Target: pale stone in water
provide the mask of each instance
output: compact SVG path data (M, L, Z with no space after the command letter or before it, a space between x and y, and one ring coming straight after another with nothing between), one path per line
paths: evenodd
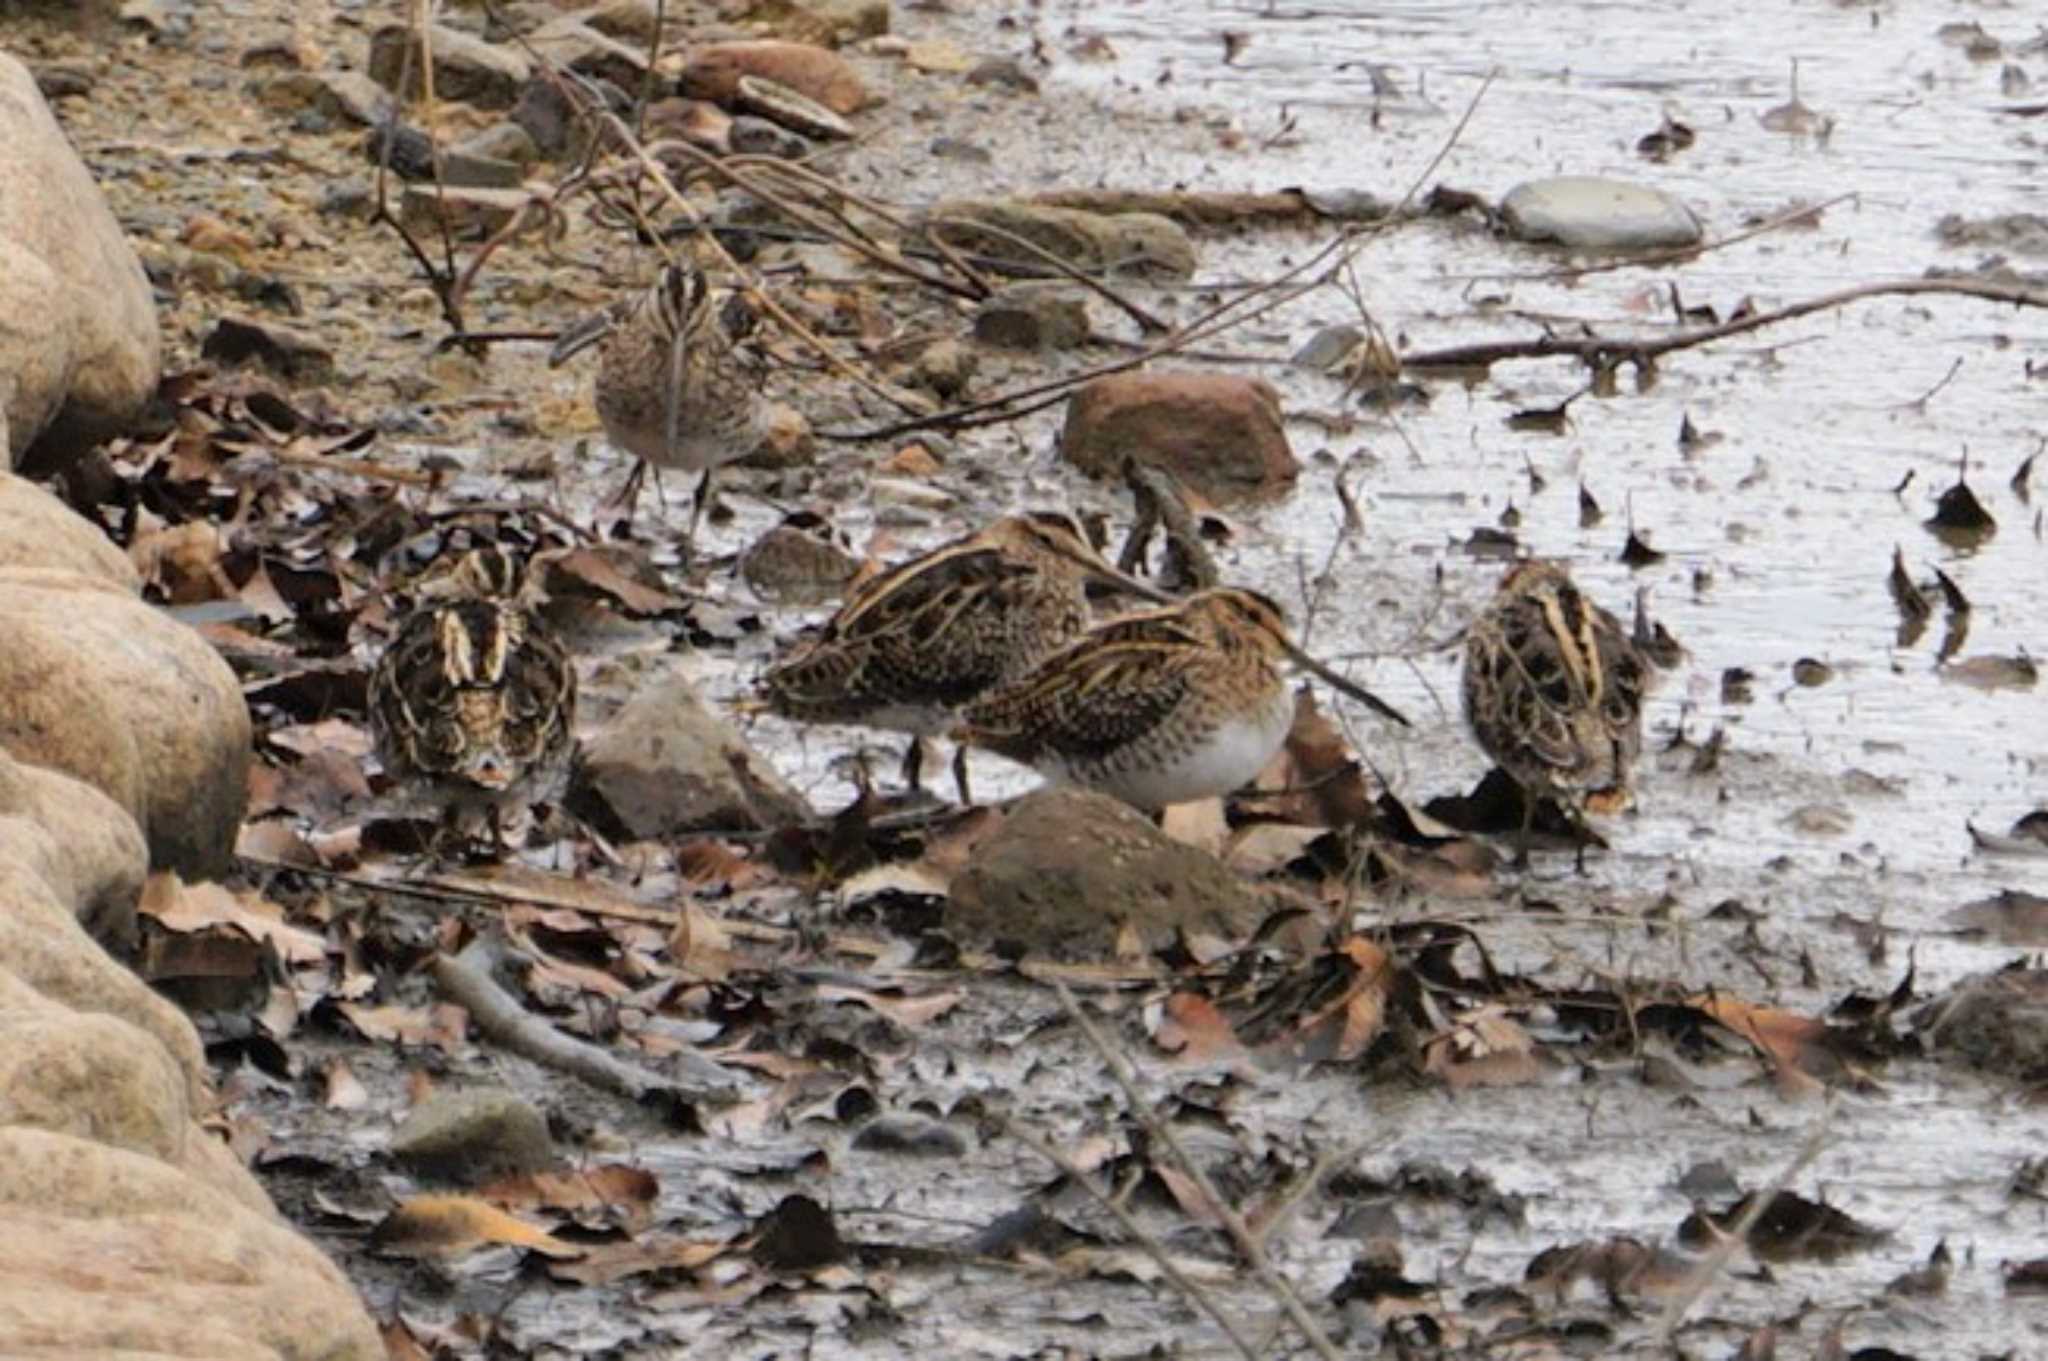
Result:
M1690 208L1671 194L1629 182L1588 176L1564 176L1525 182L1509 192L1500 207L1510 231L1521 240L1557 243L1574 249L1619 251L1681 247L1696 244L1702 237L1702 224Z

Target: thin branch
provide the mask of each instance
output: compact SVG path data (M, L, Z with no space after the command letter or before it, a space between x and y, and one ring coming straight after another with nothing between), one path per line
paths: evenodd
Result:
M1024 1131L1013 1120L1005 1119L1002 1126L1008 1135L1061 1171L1068 1179L1083 1189L1095 1202L1114 1217L1135 1242L1153 1258L1171 1283L1228 1337L1246 1361L1261 1361L1260 1354L1208 1292L1186 1275L1153 1236L1146 1232L1119 1200L1100 1189L1092 1177L1066 1156Z
M1190 1155L1169 1124L1159 1118L1139 1090L1124 1061L1063 984L1055 989L1064 1009L1101 1058L1124 1095L1131 1112L1160 1144L1169 1150L1182 1171L1195 1184L1247 1262L1312 1349L1324 1361L1339 1361L1340 1355L1289 1284L1273 1266L1259 1239L1252 1234L1234 1208L1222 1197L1201 1165Z
M1879 296L1940 294L1970 297L2022 307L2048 307L2048 291L2021 285L1957 278L1907 279L1862 285L1714 325L1657 337L1627 338L1593 335L1574 337L1555 334L1524 340L1482 342L1401 356L1404 368L1481 368L1506 360L1573 356L1594 367L1632 361L1642 365L1663 355L1695 347L1814 313Z
M1215 305L1179 329L1124 359L1093 367L1078 374L1014 390L975 403L895 425L857 432L817 432L819 438L850 442L889 438L923 429L958 430L1008 422L1059 403L1070 390L1102 376L1127 371L1262 316L1323 285L1334 271L1326 271L1305 285L1293 283L1337 256L1339 269L1406 211L1427 179L1458 142L1498 72L1489 72L1456 124L1423 171L1416 177L1392 212L1372 226L1343 230L1306 260Z
M946 243L930 228L947 225L971 226L976 232L992 236L1037 258L1058 274L1089 289L1127 314L1149 335L1168 332L1172 328L1148 310L1112 289L1103 281L1073 265L1037 243L994 224L971 219L941 217L928 220L926 236L935 246L944 247Z
M1725 1268L1736 1249L1746 1243L1749 1232L1796 1176L1818 1156L1824 1146L1834 1111L1833 1095L1797 1153L1767 1189L1754 1195L1743 1215L1726 1233L1716 1250L1697 1266L1670 1303L1660 1321L1658 1331L1663 1347L1669 1347L1675 1330L1683 1318Z

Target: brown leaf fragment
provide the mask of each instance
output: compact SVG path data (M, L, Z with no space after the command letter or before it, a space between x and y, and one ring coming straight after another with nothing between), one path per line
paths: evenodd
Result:
M2048 1293L2048 1256L2017 1263L2006 1263L2003 1268L2003 1280L2005 1291L2014 1294L2031 1294Z
M656 615L683 609L686 603L683 599L645 581L640 577L656 577L651 567L643 562L622 562L614 552L604 549L579 547L547 559L551 580L557 574L591 593L609 597L630 614Z
M379 1330L387 1361L432 1361L436 1353L418 1338L410 1324L403 1317L395 1316L382 1324Z
M551 1279L589 1286L605 1285L640 1276L656 1275L664 1277L687 1276L727 1255L731 1242L700 1240L663 1235L648 1241L626 1240L589 1246L576 1260L551 1262L547 1272Z
M1994 895L1968 903L1954 910L1948 919L1967 930L1980 931L2004 945L2020 948L2048 947L2048 898L2020 890L2006 889ZM2034 844L2033 854L2044 853L2038 842Z
M2011 656L1981 655L1941 667L1941 678L1986 691L2033 689L2038 679L2037 665L2024 652Z
M1920 621L1923 625L1932 608L1930 603L1906 570L1901 546L1896 545L1887 584L1891 596L1903 619L1907 621Z
M1758 1258L1773 1262L1801 1260L1830 1261L1852 1252L1861 1251L1889 1237L1888 1233L1865 1225L1839 1210L1787 1190L1776 1194L1750 1227L1746 1245ZM1697 1210L1680 1225L1679 1241L1688 1246L1701 1246L1732 1229L1749 1211L1756 1194L1751 1193L1719 1215Z
M1830 1030L1825 1021L1784 1010L1753 1004L1729 997L1702 994L1689 999L1687 1003L1751 1043L1778 1067L1816 1078L1833 1079L1843 1075L1843 1065L1829 1046Z
M1620 555L1620 561L1633 569L1655 564L1665 560L1666 554L1651 547L1639 531L1631 528Z
M1209 1229L1222 1229L1226 1222L1221 1210L1191 1177L1177 1167L1157 1163L1150 1170L1166 1188L1181 1211L1194 1223Z
M362 1109L368 1102L370 1094L345 1061L335 1058L326 1064L321 1074L324 1091L323 1103L331 1109L351 1110Z
M445 1049L458 1049L466 1024L457 1008L452 1019L446 1006L424 1008L393 1003L374 1006L353 1002L341 1002L336 1008L367 1040L398 1043L410 1047L435 1044Z
M216 882L185 885L174 871L159 871L147 879L136 909L170 931L180 933L232 931L271 946L288 965L323 963L326 953L325 944L316 933L285 923L283 909L252 891L235 892Z
M752 1258L774 1271L805 1272L840 1261L845 1255L845 1248L830 1212L813 1198L799 1193L788 1195L754 1225Z
M483 1187L479 1194L490 1202L512 1209L541 1209L567 1214L591 1222L617 1222L635 1232L651 1222L653 1207L659 1191L659 1179L643 1168L617 1163L565 1171L542 1171L506 1178Z
M1313 692L1306 684L1297 690L1294 718L1282 750L1257 780L1260 790L1284 791L1261 801L1262 808L1281 821L1304 826L1341 828L1361 825L1371 814L1372 802L1358 757L1318 705Z
M1467 1014L1449 1029L1425 1042L1423 1071L1442 1078L1455 1090L1478 1086L1518 1085L1536 1080L1547 1071L1547 1066L1537 1053L1533 1040L1502 1006L1484 1005Z
M1568 1244L1544 1250L1531 1260L1524 1273L1524 1283L1550 1292L1561 1301L1579 1280L1596 1283L1609 1299L1620 1299L1640 1293L1638 1283L1649 1271L1658 1256L1651 1247L1632 1237L1618 1236L1606 1240Z
M848 986L828 984L817 988L816 997L820 1002L851 1001L868 1007L905 1028L914 1029L927 1024L950 1011L967 999L965 989L955 988L917 995L867 990Z
M1153 1040L1160 1049L1192 1064L1217 1064L1234 1062L1245 1057L1246 1052L1230 1022L1209 998L1187 992L1177 992L1164 999L1160 1020L1153 1032Z
M461 1195L422 1195L402 1203L381 1222L371 1236L372 1245L387 1255L446 1258L490 1243L525 1248L556 1258L575 1257L582 1251L480 1199Z
M717 981L729 978L738 963L729 934L721 923L693 901L687 901L669 937L666 947L669 960L687 977L709 981Z

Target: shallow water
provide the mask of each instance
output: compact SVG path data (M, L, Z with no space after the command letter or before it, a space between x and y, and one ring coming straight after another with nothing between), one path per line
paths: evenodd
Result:
M1388 418L1352 406L1352 432L1297 418L1289 432L1308 469L1289 500L1247 513L1224 568L1294 603L1327 560L1331 586L1313 635L1324 656L1377 655L1358 674L1424 722L1409 736L1362 719L1353 730L1412 800L1467 787L1483 769L1455 714L1457 654L1422 645L1451 638L1500 572L1454 546L1513 505L1528 549L1570 560L1584 585L1626 618L1637 587L1689 652L1650 708L1650 748L1727 728L1728 752L1714 775L1689 775L1690 749L1646 759L1639 812L1611 826L1616 848L1582 880L1546 864L1528 886L1568 911L1522 934L1491 905L1411 904L1385 910L1482 914L1511 967L1672 979L1807 1009L1894 984L1912 960L1924 989L2006 962L2012 952L1950 933L1949 909L2005 886L2042 890L2042 862L1975 855L1964 824L1999 830L2039 801L2040 692L1973 689L1936 665L1941 610L1916 645L1900 648L1886 578L1895 543L1919 582L1945 570L1975 605L1961 659L2043 651L2037 512L2006 481L2037 447L2048 331L2040 316L1959 298L1880 297L1664 359L1654 384L1578 401L1561 436L1508 429L1515 410L1556 405L1586 383L1571 360L1503 364L1476 384L1424 375L1431 401ZM1213 143L1091 136L1082 117L997 137L1008 184L1368 189L1392 200L1423 173L1490 71L1494 80L1430 183L1499 195L1524 178L1555 173L1613 174L1677 193L1721 239L1797 204L1846 196L1815 229L1773 231L1680 265L1554 277L1570 259L1453 224L1406 225L1367 241L1355 260L1366 307L1405 351L1540 334L1545 323L1658 334L1672 325L1667 289L1726 314L1745 298L1764 310L1840 288L1984 264L1990 250L1943 245L1934 228L1943 215L2041 210L2042 122L1998 114L2007 63L2039 90L2048 77L2042 42L2016 12L1933 4L1744 6L1196 4L1052 4L1033 11L1032 35L1054 54L1046 100L1098 101L1138 119L1176 110ZM1456 1263L1475 1281L1509 1279L1543 1245L1623 1231L1661 1242L1685 1210L1671 1183L1693 1161L1718 1156L1754 1187L1791 1158L1818 1112L1757 1091L1644 1102L1629 1081L1621 1090L1494 1092L1405 1103L1389 1129L1369 1097L1318 1084L1275 1099L1267 1117L1316 1142L1381 1127L1392 1151L1481 1168L1532 1199L1529 1229L1446 1244L1440 1262L1410 1255L1410 1278ZM1943 1240L1974 1254L1945 1298L1870 1319L1869 1340L1959 1353L2039 1346L2039 1330L2003 1298L1996 1265L2039 1250L2040 1215L2011 1214L2004 1181L2048 1132L2042 1116L1964 1081L1900 1075L1893 1090L1846 1102L1833 1118L1834 1143L1793 1185L1895 1233L1893 1242L1842 1264L1783 1272L1777 1300L1865 1301ZM1218 286L1268 278L1327 239L1308 233L1242 242L1203 238L1201 281ZM1281 357L1356 309L1326 288L1216 344ZM1973 486L2001 527L1974 552L1946 546L1922 525L1967 452ZM1730 898L1762 913L1760 957L1730 924L1650 935L1632 917L1668 891L1688 923ZM1342 520L1329 483L1338 464L1362 456L1366 536L1331 552ZM1295 417L1341 409L1339 381L1268 364ZM1695 128L1697 143L1659 165L1632 150L1667 114ZM2013 52L1982 61L1937 31L1979 17ZM1816 132L1779 133L1794 57ZM1667 560L1634 572L1617 560L1631 519ZM1007 448L1051 449L1056 413L1026 422ZM1719 677L1735 665L1756 673L1750 703L1723 703ZM1063 486L1039 452L1015 499ZM1806 689L1791 674L1799 658L1826 661L1833 678ZM1306 1276L1325 1290L1343 1264L1326 1246ZM1687 453L1676 438L1684 419L1720 438ZM976 777L992 793L1009 785L990 757ZM1724 1317L1767 1315L1751 1298L1721 1304ZM1581 526L1581 483L1606 514ZM971 16L958 31L1004 50ZM1815 963L1811 986L1788 963L1803 953ZM1113 60L1072 57L1101 38ZM1802 809L1839 830L1799 830ZM1886 927L1882 951L1853 922ZM1224 31L1246 38L1226 65Z
M1469 787L1484 767L1458 716L1455 634L1501 571L1457 546L1513 506L1528 550L1568 559L1582 583L1625 618L1638 587L1688 652L1651 704L1639 811L1608 826L1615 849L1578 876L1557 856L1514 884L1560 913L1518 912L1499 901L1369 903L1365 915L1476 917L1499 964L1552 982L1664 980L1813 1012L1854 991L1883 994L1913 965L1923 992L2006 962L2012 951L1955 935L1945 914L2004 886L2046 892L2042 862L1975 855L1964 824L1999 830L2039 801L2039 690L1985 691L1948 678L1934 660L1943 620L1903 648L1885 581L1895 543L1921 582L1939 565L1975 603L1964 658L2043 651L2036 513L2006 482L2037 445L2048 337L2041 315L1954 297L1881 297L1663 359L1654 384L1579 399L1559 436L1509 429L1513 412L1558 404L1586 384L1571 360L1499 364L1484 382L1421 374L1430 400L1389 417L1347 402L1339 382L1278 363L1324 326L1358 319L1345 294L1326 287L1211 344L1273 359L1258 370L1283 388L1304 476L1291 498L1241 513L1223 568L1303 610L1303 581L1328 574L1313 644L1420 721L1411 735L1356 718L1354 734L1412 803ZM2039 209L2042 122L1998 114L2005 65L2048 85L2041 47L1980 61L1938 35L1943 24L1980 18L2013 49L2036 39L2016 12L1945 5L1211 4L1149 1L897 12L898 29L986 54L1052 53L1041 100L931 98L948 131L991 146L998 171L916 157L935 127L881 134L855 152L849 176L900 198L1072 186L1365 189L1394 200L1418 180L1499 196L1524 178L1566 172L1631 178L1679 194L1718 240L1799 203L1837 199L1817 228L1768 232L1682 264L1558 277L1569 257L1496 239L1472 222L1410 222L1363 241L1354 261L1364 304L1404 351L1541 334L1545 325L1659 334L1672 325L1667 290L1726 314L1745 298L1766 309L1844 287L1982 264L1989 252L1940 242L1939 219ZM1543 1247L1624 1232L1663 1243L1687 1208L1676 1178L1711 1157L1756 1188L1794 1157L1820 1113L1724 1069L1689 1096L1649 1092L1628 1075L1459 1095L1365 1090L1349 1072L1249 1088L1229 1112L1243 1160L1277 1148L1299 1170L1328 1148L1368 1141L1355 1165L1383 1177L1409 1158L1480 1170L1529 1202L1526 1226L1409 1220L1406 1275L1464 1286L1511 1282ZM1840 1104L1827 1150L1793 1185L1895 1235L1848 1261L1723 1284L1711 1311L1739 1330L1795 1308L1866 1306L1945 1237L1960 1262L1948 1297L1867 1313L1852 1338L1934 1355L2038 1350L2041 1322L2007 1306L1997 1267L2040 1252L2039 1206L2008 1201L2006 1179L2048 1134L2042 1115L1974 1082L1917 1069ZM875 1082L882 1102L1011 1098L1015 1116L1066 1142L1094 1133L1106 1102L1095 1059L1068 1038L1020 1040L1055 1009L1041 991L981 994L918 1062ZM888 1302L909 1321L872 1350L892 1355L933 1337L958 1354L1014 1355L1015 1331L960 1338L961 1315L1012 1320L1043 1344L1069 1336L1052 1314L1109 1321L1074 1345L1120 1354L1160 1334L1194 1336L1171 1292L1069 1282L1056 1312L1035 1282L965 1273L960 1288L905 1273ZM1071 501L1120 514L1120 499L1056 465L1057 410L956 441L938 485L959 499L930 513L854 506L844 519L857 538L886 520L907 553L1010 504ZM937 1175L848 1156L826 1121L789 1136L834 1149L830 1193L840 1210L886 1205L906 1240L982 1224L1049 1180L1035 1160L995 1137ZM1154 303L1180 319L1320 248L1327 231L1202 238L1199 282ZM646 1149L666 1181L756 1214L795 1178L735 1176L722 1144ZM825 809L849 796L831 764L860 734L758 721L755 741ZM1342 1279L1355 1245L1320 1236L1339 1208L1317 1197L1276 1252L1316 1300ZM1922 526L1964 454L2000 532L1973 552L1946 547ZM691 661L714 703L742 695L766 648ZM741 491L714 542L736 548L773 523L775 508ZM1633 150L1669 114L1699 138L1663 165ZM1331 478L1348 464L1367 531L1343 543ZM1814 131L1774 132L1796 58ZM985 798L1029 788L1034 778L982 756L974 775ZM1697 743L1728 730L1720 769L1694 776L1679 732ZM1634 572L1617 559L1631 521L1667 559ZM1754 933L1706 914L1731 899L1762 915ZM1752 701L1723 702L1723 670L1755 672ZM1440 166L1425 173L1490 71L1495 77ZM1801 657L1833 668L1825 685L1794 683ZM1641 914L1668 894L1675 926L1649 930ZM1687 452L1677 442L1685 419L1718 439ZM1581 525L1582 483L1605 516ZM1246 38L1226 64L1225 30Z

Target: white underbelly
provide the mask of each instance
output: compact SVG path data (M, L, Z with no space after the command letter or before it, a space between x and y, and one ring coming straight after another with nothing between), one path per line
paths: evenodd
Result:
M1086 769L1067 768L1052 772L1059 781L1089 785L1137 807L1149 809L1226 794L1246 785L1262 770L1283 743L1292 724L1293 699L1284 687L1278 687L1275 698L1259 711L1221 725L1205 740L1155 762L1111 761Z

